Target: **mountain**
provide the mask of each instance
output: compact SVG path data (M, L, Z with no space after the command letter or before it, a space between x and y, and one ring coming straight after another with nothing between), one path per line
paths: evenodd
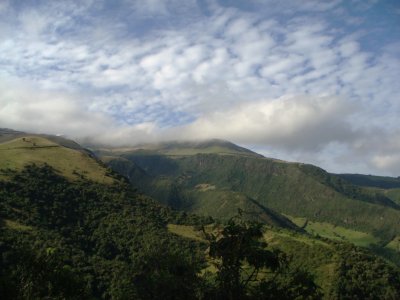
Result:
M129 185L124 177L105 167L92 153L79 146L72 148L61 138L12 132L0 145L0 282L0 293L4 299L208 299L204 295L215 289L215 265L206 254L210 249L201 227L215 235L225 231L223 220L214 220L172 209L140 193ZM173 200L190 203L192 194L197 195L202 211L207 212L205 204L209 204L208 213L212 214L215 200L222 211L233 213L241 208L245 217L259 220L273 226L265 226L262 239L273 253L279 253L283 265L279 273L267 273L272 278L264 288L276 287L275 293L296 293L301 296L305 287L315 281L321 288L325 299L344 299L356 295L360 298L396 299L399 295L400 272L396 267L365 250L336 241L308 234L277 212L261 204L259 198L249 196L238 187L250 181L245 175L250 171L259 176L258 165L266 174L273 169L275 178L286 174L285 168L298 166L249 154L228 154L225 147L222 152L184 155L135 154L135 150L126 157L123 151L114 157L107 156L107 163L118 165L140 189L154 188L154 192L161 193L173 180L178 194ZM302 225L298 219L293 219L298 226L317 228L320 224L306 220ZM253 180L254 188L266 178ZM353 200L370 205L388 206L357 200ZM158 173L166 174L154 181ZM395 249L396 240L389 245Z
M99 149L103 154L106 153L112 155L131 152L144 155L155 154L173 156L201 154L214 154L237 155L253 157L263 157L263 156L252 151L234 144L228 141L217 139L208 139L210 140L194 141L175 141L152 144L141 144L133 147L107 148Z
M238 149L230 143L215 140L207 142L206 147L201 143L167 143L127 149L102 149L94 151L111 168L129 178L132 184L156 199L175 208L202 215L209 215L220 218L230 218L239 207L258 220L265 211L286 217L295 222L302 218L313 222L324 223L371 235L383 244L388 243L400 234L400 205L380 190L373 190L355 185L340 176L329 173L315 166L298 163L292 163L265 157L243 150L238 154L230 149ZM219 149L212 152L203 149ZM186 149L180 152L176 149Z
M153 178L159 174L174 174L182 177L177 180L183 183L188 175L175 173L175 158L188 157L199 154L210 155L221 155L231 157L245 157L263 158L263 156L229 142L216 139L197 142L167 142L156 144L149 144L128 148L119 148L94 150L106 164L117 172L132 180L145 193L176 209L218 218L227 219L237 214L238 209L244 210L248 219L257 220L275 226L299 230L296 225L287 218L271 209L264 206L250 197L242 193L227 189L221 190L210 184L199 182L193 187L191 195L183 194L181 188L174 181L162 176L156 183ZM131 159L133 155L147 161L150 165ZM195 203L190 200L194 197L199 200ZM159 188L154 189L152 184L156 184Z

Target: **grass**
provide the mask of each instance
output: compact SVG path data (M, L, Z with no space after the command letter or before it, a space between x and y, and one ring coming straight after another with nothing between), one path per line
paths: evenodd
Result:
M183 225L169 224L168 223L167 228L170 232L180 236L183 237L195 240L202 242L205 242L205 240L202 236L202 232L195 230L194 226Z
M400 253L400 236L397 236L385 246L385 248L396 251Z
M63 147L42 137L34 136L28 136L19 138L0 144L0 169L22 170L24 166L32 163L41 164L46 163L54 168L64 176L71 180L76 180L83 176L90 180L109 184L115 181L106 175L106 169L95 160L90 157L86 153L76 150ZM7 179L5 173L0 171L0 179Z
M400 205L400 188L395 188L397 189L389 189L384 191L385 195L389 198L396 203Z
M27 226L19 223L18 222L7 219L3 219L2 221L5 227L6 227L13 230L22 231L29 231L33 229L31 226Z
M378 243L379 239L371 234L346 228L340 226L336 226L332 224L324 222L316 222L310 221L305 218L294 217L286 215L290 220L300 227L304 228L308 233L331 239L350 242L358 246L364 247L368 247L369 245Z
M313 238L304 234L299 234L293 231L285 230L280 229L282 230L272 231L274 230L268 230L265 232L263 237L267 242L272 243L277 239L289 239L303 244L307 244L308 246L312 246L317 244L321 245L325 247L330 247L328 246L330 245L323 241L316 239Z

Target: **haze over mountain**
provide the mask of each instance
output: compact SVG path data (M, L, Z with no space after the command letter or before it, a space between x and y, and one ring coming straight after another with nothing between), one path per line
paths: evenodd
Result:
M290 1L225 0L185 1L168 0L74 1L5 1L0 1L0 127L39 133L64 134L73 139L120 146L159 141L218 138L228 140L269 157L316 164L332 172L400 176L399 96L400 92L399 35L399 4L397 0L377 1L324 1L320 0Z

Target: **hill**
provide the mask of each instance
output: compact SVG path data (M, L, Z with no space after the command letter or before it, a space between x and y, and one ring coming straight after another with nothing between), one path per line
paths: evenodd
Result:
M399 205L380 190L373 190L355 185L339 176L329 173L315 166L298 163L291 163L254 155L237 155L223 151L211 153L204 153L202 148L194 147L184 154L172 155L159 150L155 144L150 153L140 149L114 152L101 150L96 152L101 157L106 154L105 162L112 168L130 179L131 183L161 202L185 211L222 218L230 218L234 212L233 207L242 209L256 216L263 210L267 209L277 214L284 215L290 218L304 218L313 222L325 223L368 234L376 238L382 244L387 244L400 233L400 212Z
M355 174L340 174L336 175L356 185L360 186L369 187L373 187L387 189L400 188L400 177L378 176L371 175Z
M0 293L3 299L133 299L203 299L219 286L215 282L215 269L206 253L211 249L202 236L194 238L203 224L210 224L213 220L171 209L136 191L121 177L107 169L85 151L67 148L47 138L26 135L11 139L1 144L8 155L0 156L0 163L7 166L0 181ZM195 189L199 194L216 191L215 198L225 197L223 205L229 207L236 200L238 208L246 204L245 210L259 210L272 220L259 220L274 225L264 227L264 240L271 251L288 257L289 265L284 264L278 273L264 272L269 280L263 287L268 295L302 295L303 288L312 283L312 275L321 287L326 299L343 298L345 294L395 299L398 295L399 270L393 266L371 254L355 247L349 247L342 243L313 237L300 230L285 217L259 204L257 199L246 196L243 192L225 190L205 184L195 184ZM128 159L108 157L110 162L118 160L134 180L140 179L151 186L155 174ZM96 167L79 176L68 171L83 164L82 159ZM227 158L248 160L248 156L222 154L219 166L227 168L232 162L223 162ZM215 154L190 155L191 159L198 159L205 171L209 169L204 159ZM224 223L218 220L214 226L216 233L224 231ZM171 167L153 164L169 174ZM111 182L104 182L99 174L109 176ZM188 161L178 167L189 168L192 161ZM392 241L390 247L396 250L396 241ZM259 299L255 296L249 293L247 299ZM195 181L197 175L185 173ZM265 278L259 277L258 282L264 282ZM220 183L224 180L215 174ZM184 183L189 177L179 179ZM362 279L354 277L355 271ZM172 168L175 174L180 170ZM226 169L220 175L225 176ZM299 220L292 219L300 225Z
M113 179L108 172L94 156L90 151L86 150L75 143L59 137L36 135L31 135L19 132L10 134L3 134L0 145L0 153L1 157L0 162L0 177L4 178L7 174L7 170L22 170L24 166L34 163L41 165L45 163L51 166L61 174L72 180L76 180L83 177L99 182L112 183Z
M363 187L370 191L374 193L379 193L384 195L392 201L398 205L400 205L400 177L378 176L373 175L351 174L338 174L339 177L355 185Z

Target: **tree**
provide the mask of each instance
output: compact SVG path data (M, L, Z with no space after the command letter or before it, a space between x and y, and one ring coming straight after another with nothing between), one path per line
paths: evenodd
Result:
M268 250L266 242L262 240L263 232L262 224L255 222L245 222L242 218L242 211L239 210L239 215L231 218L225 226L217 233L207 233L203 227L203 232L209 243L209 249L208 253L217 270L214 289L209 292L206 298L237 300L235 299L319 299L321 295L317 286L314 282L312 277L307 271L291 266L288 259L284 253L278 250Z
M262 224L253 222L244 222L241 217L242 213L240 210L239 215L230 219L227 224L217 234L211 233L207 233L203 227L203 231L209 243L209 254L210 258L214 259L214 264L217 268L216 283L216 290L213 291L214 297L221 299L242 299L246 297L247 291L249 286L258 280L258 273L263 269L277 270L283 261L282 253L275 251L266 250L266 243L260 240L262 236Z

